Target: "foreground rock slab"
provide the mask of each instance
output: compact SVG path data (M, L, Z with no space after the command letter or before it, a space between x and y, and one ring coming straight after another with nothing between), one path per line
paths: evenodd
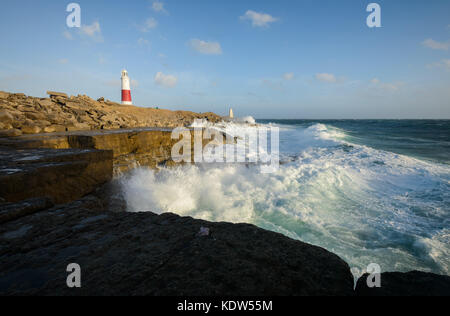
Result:
M53 206L53 204L50 199L46 198L35 198L16 203L4 203L0 204L0 224L20 218L49 208Z
M423 272L415 271L406 273L392 272L381 273L381 288L371 288L367 287L367 274L363 276L358 280L356 288L356 294L360 296L450 296L450 277L446 276Z
M212 223L172 214L132 213L107 211L109 203L90 196L67 205L62 208L57 207L6 223L0 227L0 295L185 295L189 296L234 295L353 295L353 279L347 264L337 256L323 249L290 239L282 235L244 224ZM82 287L77 290L66 287L67 267L71 262L81 265ZM210 229L208 234L199 234L202 227Z

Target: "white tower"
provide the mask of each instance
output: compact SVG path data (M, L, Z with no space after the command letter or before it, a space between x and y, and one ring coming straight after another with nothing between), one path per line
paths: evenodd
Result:
M233 109L231 107L229 113L229 118L233 119L234 117Z
M130 80L128 76L128 73L125 69L124 71L123 69L121 78L122 92L122 104L127 105L132 105L131 91L130 86Z

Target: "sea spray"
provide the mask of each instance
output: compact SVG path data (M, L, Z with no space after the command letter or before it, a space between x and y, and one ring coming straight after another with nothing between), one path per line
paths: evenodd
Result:
M345 131L322 124L316 124L306 127L284 127L281 134L281 150L285 155L285 160L277 172L270 174L261 174L256 166L217 164L188 165L170 169L163 169L158 172L143 168L137 169L121 180L129 212L151 211L156 213L171 212L212 221L226 221L236 223L250 223L307 242L318 245L338 254L352 266L362 269L371 263L378 263L384 271L407 271L415 269L449 274L450 234L448 218L450 201L450 170L448 165L436 164L397 154L347 142ZM232 123L235 129L252 127Z

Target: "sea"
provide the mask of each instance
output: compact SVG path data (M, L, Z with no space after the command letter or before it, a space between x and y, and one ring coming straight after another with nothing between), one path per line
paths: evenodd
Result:
M450 120L256 120L248 119L225 123L216 128L231 130L235 137L256 126L276 127L279 131L280 166L276 171L264 174L256 164L207 164L187 165L155 171L147 168L138 168L120 179L129 212L173 213L211 221L223 221L235 223L249 223L301 241L322 247L338 255L352 267L363 271L370 263L378 264L382 271L405 271L417 270L450 275Z

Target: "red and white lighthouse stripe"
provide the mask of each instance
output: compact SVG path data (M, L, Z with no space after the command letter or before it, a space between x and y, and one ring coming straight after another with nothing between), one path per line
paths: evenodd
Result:
M132 105L131 91L130 86L130 80L128 76L128 72L125 70L123 70L122 73L121 81L122 87L122 104L127 105Z

